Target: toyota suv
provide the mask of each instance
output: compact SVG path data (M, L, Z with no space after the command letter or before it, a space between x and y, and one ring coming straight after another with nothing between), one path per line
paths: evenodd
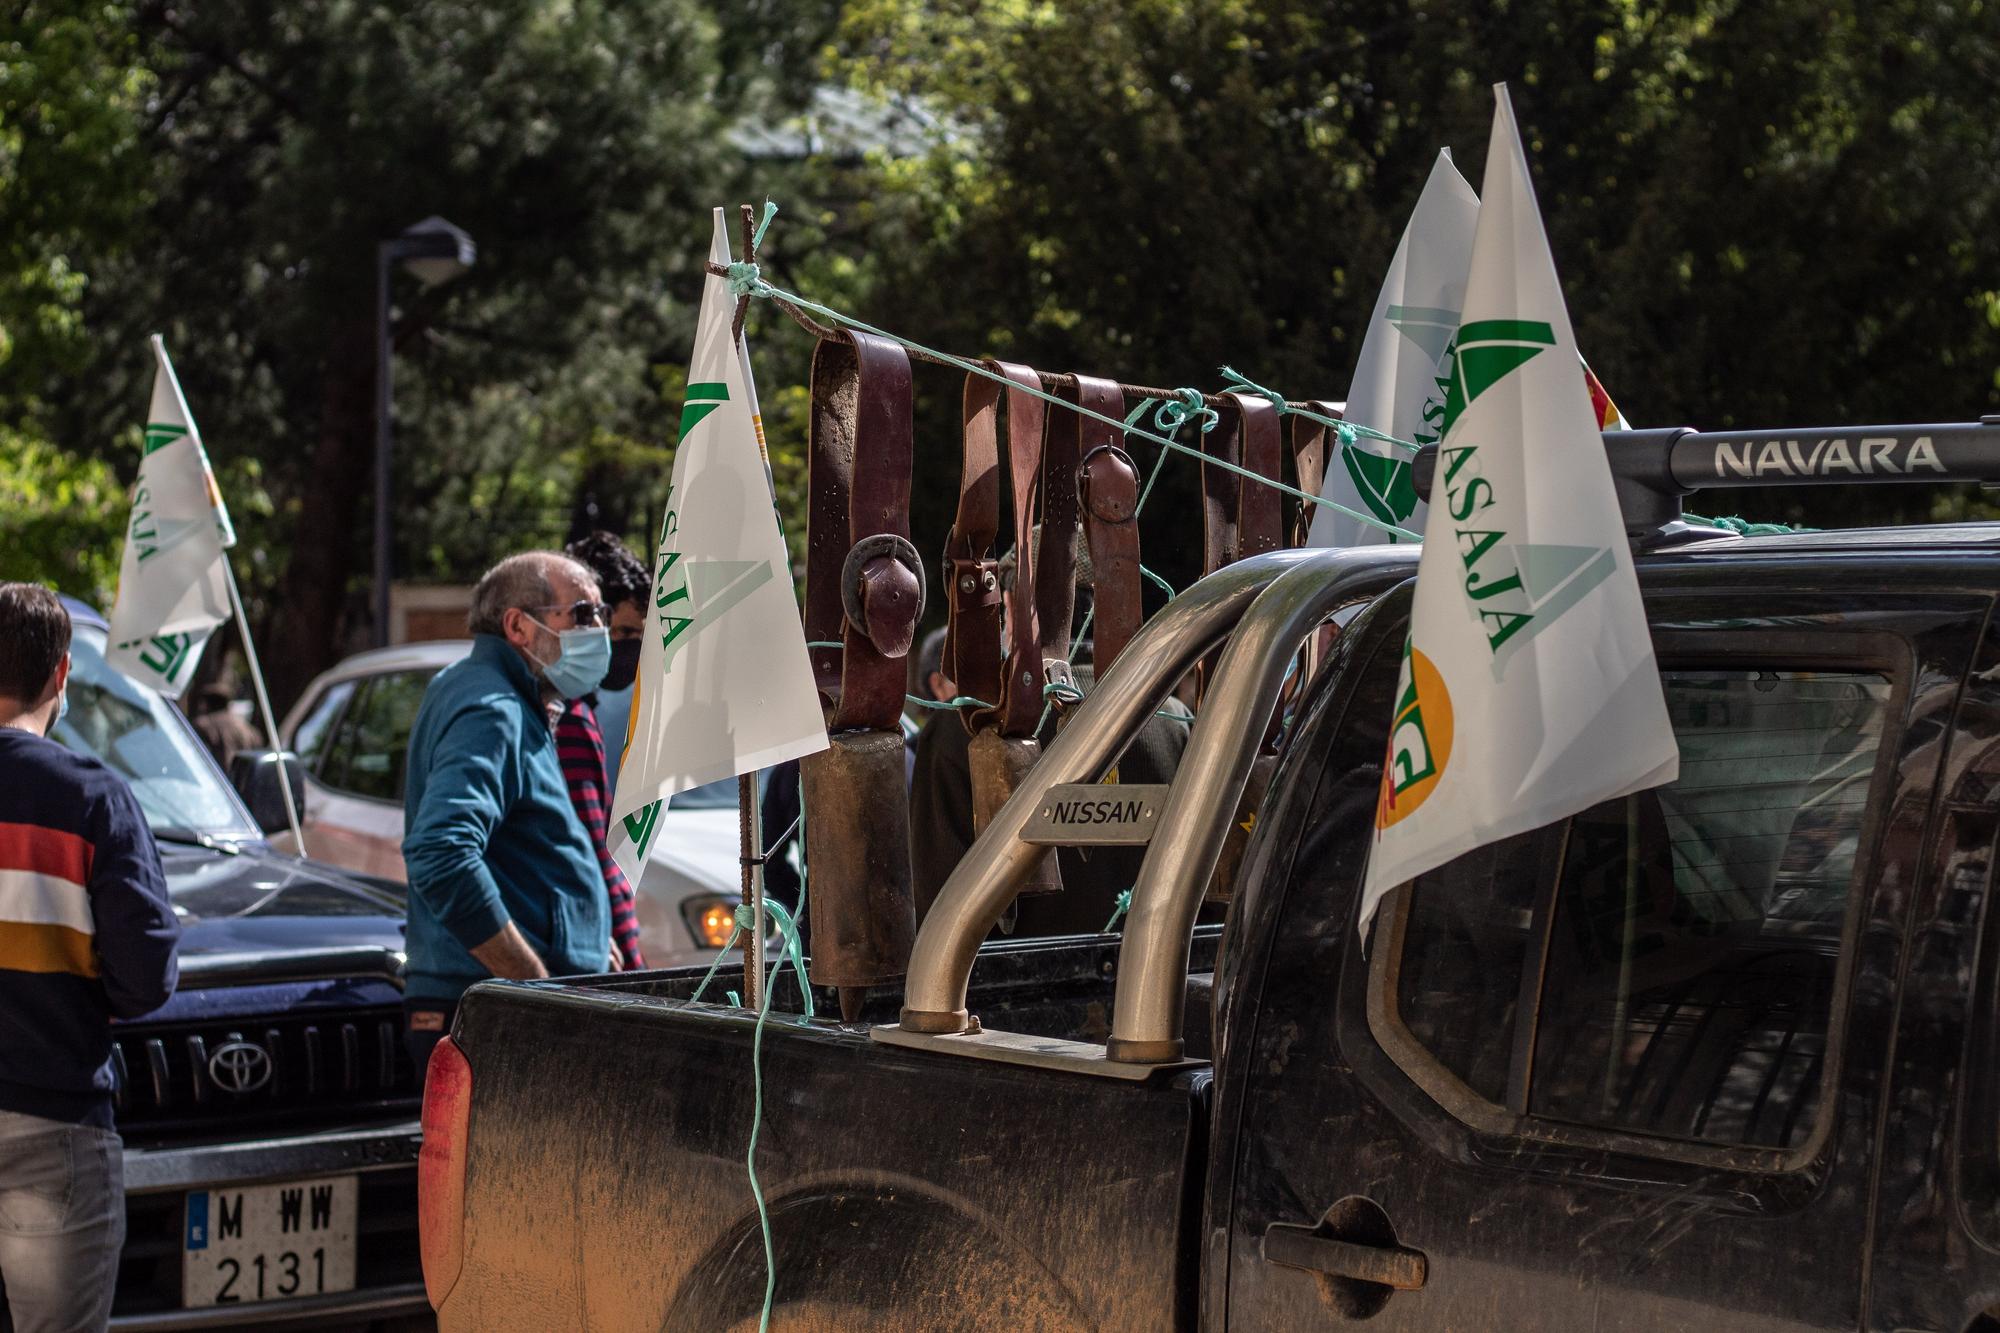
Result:
M160 1011L113 1027L117 1126L124 1138L127 1229L111 1323L116 1330L355 1325L426 1313L416 1242L417 1084L401 1035L402 886L276 853L177 708L105 663L106 623L93 609L66 599L74 626L68 712L51 733L59 743L102 760L130 784L159 845L174 909L183 926L178 990Z

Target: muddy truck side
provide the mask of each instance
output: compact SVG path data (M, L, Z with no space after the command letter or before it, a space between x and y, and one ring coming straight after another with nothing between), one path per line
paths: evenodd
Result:
M859 1025L806 1017L788 974L769 1017L693 998L693 972L482 985L469 992L430 1075L422 1166L425 1276L443 1328L750 1329L765 1304L765 1239L744 1158L751 1130L774 1263L776 1328L1377 1329L2000 1329L2000 945L1987 909L2000 816L2000 526L1739 537L1630 509L1645 606L1682 758L1679 779L1464 856L1393 891L1363 938L1359 895L1407 630L1415 555L1406 548L1266 554L1211 575L1149 622L975 846L923 921L903 992L876 991ZM1071 784L1095 783L1186 668L1226 644L1179 773L1165 792L1123 935L985 942L989 929L1045 850L1035 817ZM1363 604L1297 701L1238 871L1226 926L1194 925L1295 652L1331 613Z

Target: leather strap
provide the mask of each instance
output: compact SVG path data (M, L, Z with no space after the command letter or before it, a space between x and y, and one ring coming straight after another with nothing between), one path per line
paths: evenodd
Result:
M1303 416L1294 416L1291 441L1299 489L1307 494L1316 496L1322 493L1329 454L1330 427ZM1291 544L1302 547L1307 545L1309 532L1317 506L1301 500ZM1338 418L1342 415L1339 404L1323 401L1313 401L1307 407L1323 416Z
M1040 397L1007 389L1007 467L1014 500L1016 579L1006 598L1008 636L1004 661L1000 649L1000 592L993 546L999 534L999 385L981 376L967 376L963 397L964 449L958 512L946 547L945 572L950 581L950 616L945 659L960 693L996 702L996 708L964 712L965 725L976 732L997 725L1005 736L1032 736L1041 712L1044 676L1035 611L1035 523L1046 412ZM993 360L989 364L1013 384L1040 391L1040 377L1028 367Z
M1241 439L1239 454L1241 464L1260 477L1282 481L1283 432L1280 415L1271 401L1260 396L1233 393L1226 395L1236 403ZM1283 491L1239 477L1238 536L1238 559L1278 550L1283 544Z
M1040 497L1041 533L1037 544L1035 594L1036 614L1044 660L1067 662L1071 654L1071 633L1074 619L1076 576L1076 545L1080 521L1076 471L1087 437L1086 426L1098 425L1075 412L1054 410L1045 414ZM1060 389L1057 394L1072 404L1078 400L1076 388Z
M1238 520L1242 477L1231 471L1204 463L1200 468L1203 527L1203 575L1212 573L1239 559ZM1233 406L1220 409L1220 421L1210 430L1198 436L1203 456L1241 465L1241 445L1238 414Z
M1043 452L1047 442L1047 405L1040 397L1007 390L1007 454L1014 521L1015 578L1006 593L1006 659L997 712L1000 734L1010 737L1033 737L1044 708L1045 665L1042 657L1037 603L1039 558L1037 533L1043 474ZM1042 383L1034 369L994 360L991 364L1012 382L1039 391ZM992 725L975 718L974 725Z
M1075 611L1077 537L1082 518L1081 459L1103 445L1118 445L1123 435L1122 429L1077 412L1051 412L1043 463L1043 532L1038 559L1037 606L1044 658L1067 662L1072 655L1071 632ZM1074 385L1059 392L1066 401L1113 419L1123 416L1124 394L1115 382L1077 374ZM1136 561L1132 576L1137 583Z
M1101 683L1114 660L1137 631L1143 617L1139 535L1136 515L1140 486L1138 467L1118 442L1112 440L1086 451L1079 465L1079 498L1093 574L1094 607L1092 665L1095 679Z
M816 684L831 712L831 728L899 729L905 684L905 664L923 604L918 573L889 550L907 544L912 449L911 372L907 354L897 343L855 332L851 342L821 340L814 351L809 452L809 507L805 623L809 641L841 641L843 649L810 649ZM865 541L869 548L848 559Z

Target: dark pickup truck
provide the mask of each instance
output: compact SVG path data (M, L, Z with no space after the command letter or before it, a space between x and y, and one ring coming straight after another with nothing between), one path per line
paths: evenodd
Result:
M1715 484L1755 484L1762 445L1808 434L1608 436L1682 761L1678 781L1472 853L1391 893L1365 940L1356 920L1416 559L1408 548L1266 554L1211 575L1148 623L967 857L923 922L903 994L875 992L862 1025L804 1018L788 977L758 1041L754 1013L692 999L692 973L483 985L469 993L431 1074L420 1182L426 1280L443 1329L751 1329L765 1304L765 1244L744 1161L751 1125L775 1260L774 1327L805 1329L1689 1329L2000 1330L2000 927L1988 912L2000 826L2000 524L1743 537L1678 519L1680 493ZM1160 806L1123 936L983 942L1030 868L1060 785L1096 782L1189 665L1227 643L1172 788L1132 795ZM1194 924L1292 658L1315 626L1364 603L1297 701L1221 929ZM1877 462L1923 454L1948 478L2000 477L2000 427L1871 428Z

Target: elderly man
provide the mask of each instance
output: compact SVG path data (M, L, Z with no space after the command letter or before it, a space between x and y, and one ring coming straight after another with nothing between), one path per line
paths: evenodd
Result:
M565 703L597 687L610 660L610 646L595 580L588 569L564 556L535 551L506 558L487 572L475 590L469 625L475 643L469 656L439 672L428 687L410 736L403 850L409 881L406 999L407 1043L420 1071L448 1028L462 991L487 976L520 979L603 971L611 954L609 914L603 876L585 830L572 805L552 728Z

